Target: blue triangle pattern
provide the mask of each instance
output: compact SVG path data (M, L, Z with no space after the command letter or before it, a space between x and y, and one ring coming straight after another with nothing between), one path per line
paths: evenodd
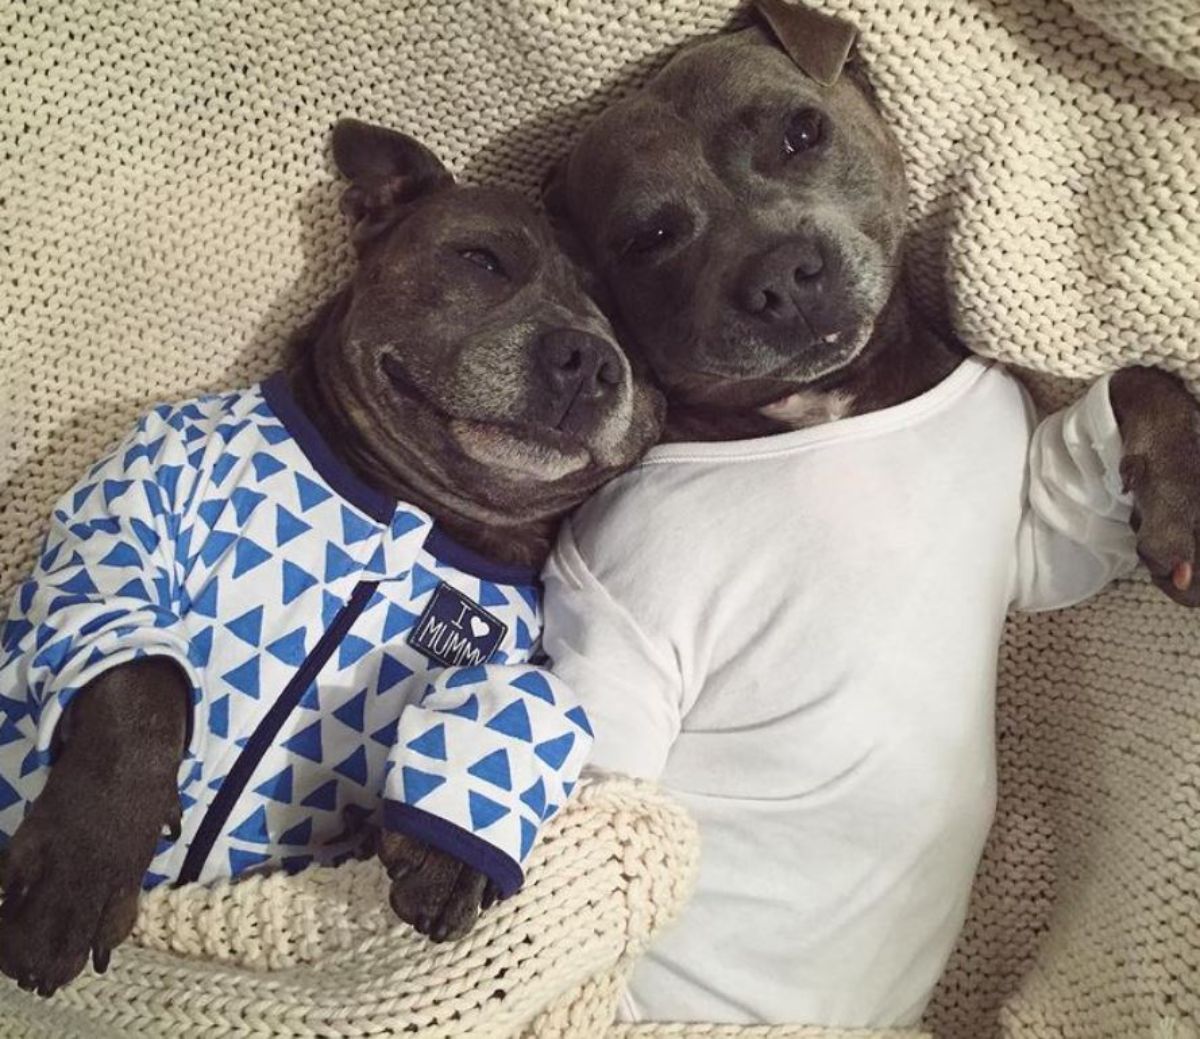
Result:
M311 524L297 517L281 505L276 505L276 526L275 530L277 547L282 547L295 538L307 532L312 529Z
M284 832L279 838L278 843L283 845L298 846L307 846L312 838L313 821L310 816L298 824Z
M317 721L292 737L284 743L283 747L309 760L319 763L323 762L323 754L321 736L321 722Z
M518 618L516 623L515 640L515 646L517 650L527 650L531 648L533 644L533 640L528 627L523 619Z
M394 517L391 524L391 533L394 538L399 538L422 525L422 520L414 513L407 511L399 511Z
M479 683L487 677L487 669L481 666L457 669L445 682L445 687L449 689Z
M370 522L364 519L354 511L344 505L341 508L341 517L343 532L343 541L348 545L362 541L375 535L377 528Z
M59 590L78 595L88 595L95 594L98 590L86 570L81 570L68 580L56 586Z
M386 748L391 748L394 744L397 738L398 732L398 720L394 719L371 734L371 739ZM0 745L3 745L3 732L0 730Z
M575 736L571 731L560 736L537 744L534 749L536 756L555 769L560 768L570 752L574 744Z
M330 491L301 474L297 472L295 476L301 511L305 512L332 497Z
M512 782L508 756L504 749L498 749L476 762L467 769L469 773L504 790L512 790Z
M551 705L555 705L556 701L549 683L544 674L538 671L529 671L512 681L510 685L542 700Z
M466 701L456 707L445 709L445 713L451 714L471 720L477 720L480 712L480 707L479 702L475 694L471 694Z
M407 632L418 619L418 615L407 610L395 604L389 604L387 615L384 625L383 634L383 641L390 641L398 636Z
M405 804L416 805L426 796L447 781L445 777L427 772L408 766L402 766L402 780Z
M322 626L325 630L330 627L337 615L343 607L343 602L326 590L322 590Z
M266 780L254 789L254 793L285 804L290 804L293 796L293 767L289 764L283 770Z
M306 629L302 626L275 640L266 646L266 651L284 664L294 667L298 667L303 663L306 654L305 647Z
M478 602L480 606L508 606L508 599L495 584L487 581L481 581L480 586L480 596Z
M314 790L300 802L301 806L310 807L331 811L336 809L337 803L338 780L329 780Z
M133 482L132 480L109 480L103 481L103 496L105 501L105 505L111 507L112 503L127 492Z
M536 839L537 833L537 828L523 817L520 818L521 840L521 846L518 858L522 861L527 857Z
M387 569L386 558L383 545L381 542L375 549L370 559L366 565L365 569L374 574L382 576L386 575Z
M148 525L136 517L131 520L131 528L145 551L152 554L157 548L161 540L156 532Z
M209 533L200 549L199 556L206 565L211 566L218 561L228 548L232 544L237 540L237 535L227 532L214 530Z
M243 487L237 487L230 493L230 500L234 508L238 526L244 528L257 506L266 499L266 494Z
M443 761L447 760L444 724L438 723L420 735L415 737L406 744L407 747L429 758Z
M283 601L285 605L289 604L310 588L318 583L317 578L289 560L285 560L282 567L283 583Z
M232 576L235 580L257 567L271 558L271 554L251 539L244 536L238 540L235 550L235 565Z
M124 567L141 567L143 564L141 555L133 546L122 541L116 543L106 555L98 561L98 565L110 566L119 568Z
M338 664L339 670L352 666L374 647L372 643L362 637L354 635L346 635L338 648Z
M315 679L307 688L299 701L299 706L311 710L318 711L321 709L319 699L319 684Z
M400 683L412 675L413 671L395 658L385 653L382 658L377 684L377 694L383 694L388 692Z
M332 542L328 542L326 547L324 581L330 583L358 571L359 565L356 560Z
M360 746L341 762L333 767L333 771L344 776L361 785L366 785L368 773L366 753L364 746Z
M213 636L213 630L211 626L197 633L190 641L188 649L188 660L196 668L200 669L207 668L211 655Z
M0 812L15 804L20 800L20 794L16 791L5 781L4 776L0 776Z
M587 715L582 706L576 706L566 712L566 717L590 736L594 736L594 734Z
M527 742L532 742L532 733L528 713L523 702L518 700L510 703L486 723L486 727L493 730Z
M258 852L249 852L234 848L230 848L228 853L231 875L237 876L246 871L269 862L271 858L270 854Z
M254 469L256 479L260 482L277 473L285 468L284 464L271 455L260 451L254 453L251 457L251 463Z
M437 576L418 564L414 564L412 568L412 581L413 597L418 598L437 587L441 582Z
M212 473L213 481L216 486L220 486L224 481L230 472L240 459L227 452L222 454L214 464L212 468Z
M236 827L230 831L230 836L234 838L252 843L264 844L268 842L267 816L265 806L260 806L251 815L247 817Z
M537 819L541 819L546 805L545 788L540 776L531 786L520 795L520 799L533 813Z
M211 733L221 738L228 738L228 732L230 695L226 694L214 701L209 711L208 720L208 727Z
M476 831L484 829L510 813L509 808L471 789L468 797L472 829Z
M263 612L263 606L257 606L226 624L226 628L244 642L254 648L259 648L261 640Z
M242 664L221 676L223 680L227 682L240 692L254 699L258 699L260 695L259 659L257 653Z
M210 529L215 527L227 504L225 499L211 499L203 502L197 507L197 513Z
M364 718L367 693L365 688L333 712L334 717L358 733L362 733L364 729Z

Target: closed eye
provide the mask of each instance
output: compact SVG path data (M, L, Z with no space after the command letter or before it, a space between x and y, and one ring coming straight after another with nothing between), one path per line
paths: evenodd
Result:
M494 252L485 248L471 248L459 250L459 256L471 263L491 273L507 279L509 275L501 261Z

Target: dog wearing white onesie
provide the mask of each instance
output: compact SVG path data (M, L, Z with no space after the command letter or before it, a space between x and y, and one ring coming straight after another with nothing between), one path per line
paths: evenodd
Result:
M1006 613L1077 604L1134 569L1141 554L1163 591L1189 606L1200 600L1192 574L1200 499L1196 404L1173 376L1139 367L1098 380L1076 404L1039 422L1028 396L1006 369L973 357L921 319L907 299L901 272L905 197L902 161L843 22L796 5L763 0L760 24L684 50L642 92L601 114L548 185L547 198L578 230L632 349L652 370L668 398L667 437L639 466L606 486L566 524L546 570L546 647L556 672L584 702L596 733L592 769L660 780L698 819L703 840L698 888L688 908L635 969L622 1009L628 1019L887 1027L918 1022L960 930L995 802L994 705L997 654Z

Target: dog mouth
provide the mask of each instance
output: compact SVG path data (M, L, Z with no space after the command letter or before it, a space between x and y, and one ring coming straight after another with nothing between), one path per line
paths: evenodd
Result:
M459 449L471 460L510 476L542 482L560 479L586 468L592 461L591 453L580 436L558 429L511 422L465 418L448 413L428 398L409 378L399 361L389 355L383 358L382 369L393 389L400 397L435 414Z

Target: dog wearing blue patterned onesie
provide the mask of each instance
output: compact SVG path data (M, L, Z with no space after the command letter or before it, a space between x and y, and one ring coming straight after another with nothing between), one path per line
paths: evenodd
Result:
M565 686L537 664L541 621L538 573L563 514L640 455L659 431L660 398L632 369L550 227L523 200L501 190L458 186L434 154L404 134L345 120L333 130L334 159L350 183L343 200L358 257L354 275L298 338L286 369L248 389L155 408L59 501L33 575L19 587L0 642L0 969L24 987L48 996L92 962L99 971L132 928L139 890L163 883L205 882L269 868L296 870L377 849L392 878L391 903L400 917L436 940L466 934L483 904L516 891L540 828L569 797L592 738L589 720Z

